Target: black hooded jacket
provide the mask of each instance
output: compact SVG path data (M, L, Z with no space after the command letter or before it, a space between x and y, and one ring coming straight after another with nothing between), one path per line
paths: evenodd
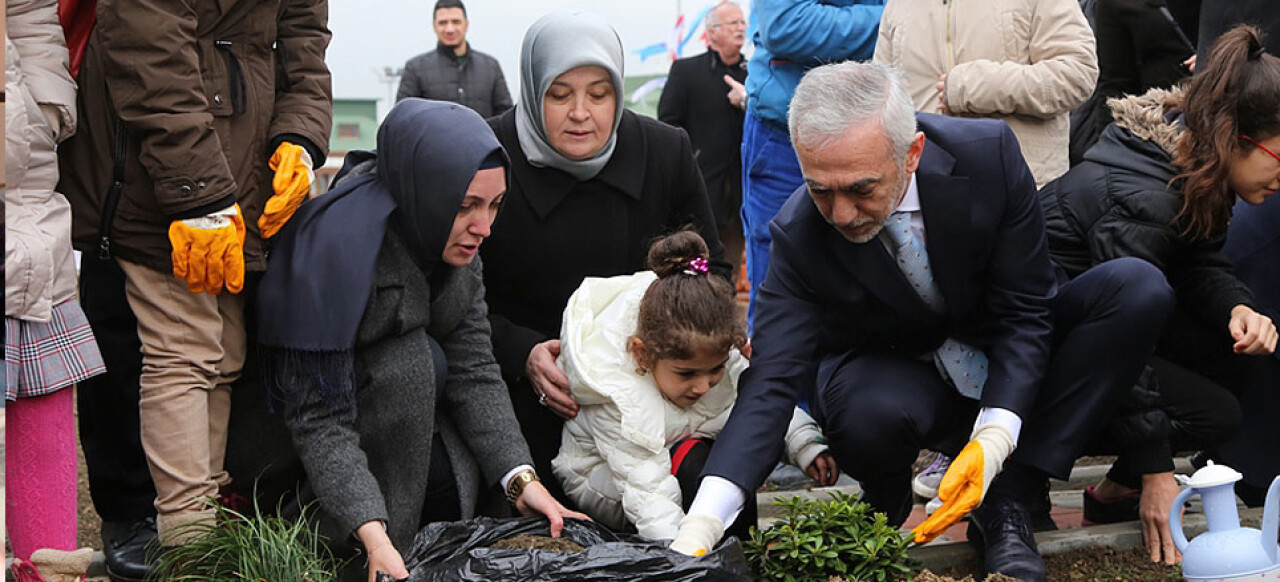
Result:
M1221 252L1226 237L1225 229L1207 238L1193 240L1180 234L1183 227L1174 223L1183 203L1179 183L1169 184L1176 174L1171 153L1182 128L1177 112L1166 112L1162 104L1169 92L1154 89L1143 96L1125 98L1115 108L1116 123L1107 128L1097 144L1087 152L1084 162L1040 190L1051 256L1072 278L1099 263L1119 257L1137 257L1148 261L1163 271L1177 295L1178 306L1211 326L1225 330L1234 305L1253 305L1253 294L1234 274L1230 263Z

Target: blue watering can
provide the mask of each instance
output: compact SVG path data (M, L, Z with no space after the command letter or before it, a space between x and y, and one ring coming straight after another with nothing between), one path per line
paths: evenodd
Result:
M1242 582L1280 582L1280 548L1277 544L1277 532L1280 527L1280 476L1272 482L1266 498L1261 531L1240 526L1233 484L1244 477L1238 472L1223 465L1216 465L1211 462L1185 481L1186 488L1175 499L1170 510L1170 527L1175 545L1183 556L1182 568L1184 580L1199 582L1219 581ZM1197 493L1201 496L1209 530L1188 542L1182 528L1182 508L1189 498Z

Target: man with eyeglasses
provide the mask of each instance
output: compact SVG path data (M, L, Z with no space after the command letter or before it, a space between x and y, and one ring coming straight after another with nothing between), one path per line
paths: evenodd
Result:
M725 258L734 264L735 273L742 260L744 241L739 212L742 191L740 150L746 98L744 83L747 76L747 63L741 52L745 40L746 22L741 8L731 1L716 5L707 15L705 25L709 45L707 52L694 56L677 60L672 64L658 108L658 117L662 121L688 131L703 178L721 240L725 246Z

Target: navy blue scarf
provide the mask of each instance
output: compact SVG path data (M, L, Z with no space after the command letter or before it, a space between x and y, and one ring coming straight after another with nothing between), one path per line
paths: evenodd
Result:
M350 178L330 192L304 203L276 238L268 266L258 290L259 341L264 351L264 376L270 394L277 398L296 397L295 390L314 384L326 402L353 402L353 350L359 326L375 283L375 265L390 219L424 273L430 276L438 268L447 268L440 259L468 186L478 170L491 164L495 156L505 168L508 159L490 128L474 111L455 104L408 98L395 106L378 130L376 172ZM352 152L345 161L343 172L371 155L367 152Z

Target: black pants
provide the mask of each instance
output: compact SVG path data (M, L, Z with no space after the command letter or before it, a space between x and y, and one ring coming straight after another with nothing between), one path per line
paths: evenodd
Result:
M1143 474L1173 471L1172 457L1176 452L1211 449L1233 436L1241 424L1242 412L1235 392L1203 375L1162 358L1152 358L1151 364L1158 379L1160 394L1159 405L1170 421L1170 437L1120 451L1110 451L1102 443L1096 451L1118 453L1118 458L1107 474L1108 479L1123 486L1135 489L1140 488Z
M508 387L514 411L522 433L527 443L534 463L534 467L543 484L553 496L569 509L577 509L565 493L563 487L553 471L551 462L558 454L560 449L564 420L537 402L536 394L528 380L521 375L520 379L515 381L507 378Z
M144 518L155 514L154 503L156 495L141 442L139 411L139 381L142 365L141 345L137 333L137 322L126 299L124 274L114 259L102 260L91 252L83 255L80 277L81 291L80 300L106 365L106 373L81 382L76 390L81 444L85 454L91 497L95 509L104 521L124 521Z
M687 512L692 504L698 489L703 468L710 453L714 440L701 438L691 438L680 441L670 448L672 459L672 471L678 482L682 497L682 508ZM758 509L754 493L748 495L743 508L733 523L726 526L725 536L735 536L742 540L749 539L749 529L758 524Z
M1031 412L1023 421L1019 444L990 491L1008 490L999 483L1009 474L1037 474L1066 478L1076 458L1118 406L1148 360L1158 334L1174 305L1173 293L1158 269L1138 259L1118 259L1101 265L1062 285L1053 307L1055 327L1051 359ZM980 404L962 397L940 377L933 363L900 353L867 351L853 352L823 364L828 370L813 402L815 415L841 468L862 484L865 500L888 516L891 524L900 525L909 514L911 467L921 448L934 448L954 456L967 438Z

